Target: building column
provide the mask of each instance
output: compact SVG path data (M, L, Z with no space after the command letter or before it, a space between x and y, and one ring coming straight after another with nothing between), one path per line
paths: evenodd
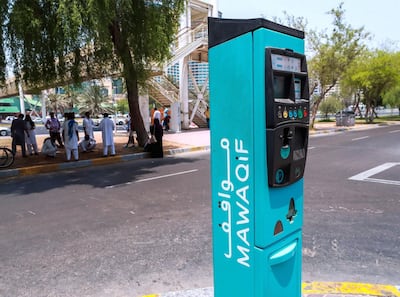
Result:
M46 119L47 112L46 109L46 103L48 99L48 94L47 90L44 90L40 93L42 93L41 98L41 105L42 103L41 110L41 114L42 122L45 123Z
M144 124L146 131L150 132L150 122L149 103L149 97L148 93L144 93L146 94L139 94L139 107Z
M179 99L181 103L181 109L183 118L182 127L184 129L189 129L190 122L189 121L189 113L188 82L188 56L186 56L186 57L180 60L179 65L180 72L179 87Z
M169 113L171 117L170 122L170 131L173 132L177 133L181 132L181 119L180 115L181 113L180 108L180 104L179 102L175 102L171 104L170 109L170 113Z

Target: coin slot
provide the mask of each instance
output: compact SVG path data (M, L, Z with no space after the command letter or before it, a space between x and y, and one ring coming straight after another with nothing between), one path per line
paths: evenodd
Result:
M283 232L283 225L281 221L279 219L275 225L274 231L274 235L276 235L282 232Z
M291 198L289 205L288 215L287 213L286 218L291 224L293 222L295 217L296 217L297 213L297 211L295 207L295 202L293 198Z

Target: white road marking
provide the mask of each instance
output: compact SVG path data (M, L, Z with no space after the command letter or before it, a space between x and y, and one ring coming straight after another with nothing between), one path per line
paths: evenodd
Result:
M368 178L363 181L372 182L385 184L394 185L400 186L400 181L386 180L380 179Z
M389 131L389 133L396 133L400 132L400 130L392 130L394 131Z
M400 163L398 162L390 162L378 166L369 170L360 173L349 178L349 180L363 181L379 183L386 184L395 185L399 185L400 187L400 181L388 180L373 178L370 177L372 176L396 166L400 165Z
M148 181L170 177L180 175L191 173L198 171L198 169L195 169L191 170L185 171L173 173L165 175L157 176L149 178L143 179L141 179L134 182L136 183L144 182Z
M308 147L308 150L311 150L317 148L315 147Z
M110 185L105 187L107 189L111 189L115 188L119 186L126 185L130 185L134 183L138 183L143 182L155 180L170 177L180 175L191 173L198 171L198 169L195 169L191 170L179 172L169 174L158 176L142 179L137 180L132 182L127 182L123 184L114 185Z
M352 141L355 141L365 139L370 137L368 136L363 136L365 137L361 137L352 139Z

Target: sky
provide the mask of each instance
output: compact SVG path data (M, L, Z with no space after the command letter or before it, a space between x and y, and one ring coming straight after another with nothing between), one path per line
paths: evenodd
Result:
M245 19L262 17L271 21L273 17L284 18L283 10L289 15L297 17L304 17L308 23L308 29L315 29L318 31L331 28L333 17L326 13L333 8L337 8L342 1L344 3L343 7L345 11L345 22L351 25L354 29L362 27L372 35L371 44L373 48L381 47L385 45L392 49L400 49L400 0L305 0L301 1L289 0L218 0L218 9L222 14L222 18L241 18Z

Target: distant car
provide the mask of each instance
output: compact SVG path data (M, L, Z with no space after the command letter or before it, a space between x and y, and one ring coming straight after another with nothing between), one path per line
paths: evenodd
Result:
M115 117L115 115L109 115L109 116L116 124L117 125L125 125L127 123L128 119L126 117L122 116L117 117L116 120L117 121L114 121Z
M127 119L121 118L117 118L116 124L119 125L125 125L127 121Z
M16 118L13 116L8 116L4 119L0 121L3 123L10 123Z
M38 123L43 123L43 122L42 118L38 117L31 117L33 122Z
M8 127L0 127L0 136L6 136L11 135L11 129Z

